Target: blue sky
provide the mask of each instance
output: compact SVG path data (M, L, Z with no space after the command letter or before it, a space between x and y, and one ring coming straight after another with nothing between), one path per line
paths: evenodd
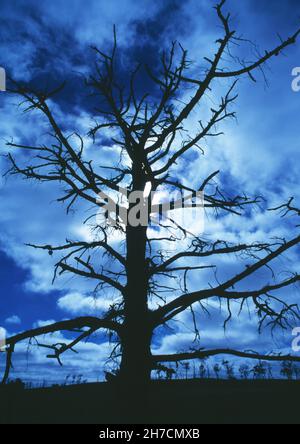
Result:
M210 56L220 32L212 7L214 3L208 0L168 1L104 0L45 1L1 0L0 35L0 64L13 77L39 87L50 87L66 79L67 85L63 93L53 101L52 106L66 131L77 129L86 134L93 112L94 101L84 91L83 76L89 73L93 65L94 55L90 48L92 44L104 48L111 45L112 27L117 24L119 46L122 62L119 75L126 80L130 60L147 63L155 68L158 62L158 48L168 47L173 40L179 40L187 50L196 70L203 66L203 56ZM82 205L75 214L66 216L64 207L54 202L60 190L55 186L31 184L14 176L0 181L0 324L12 333L46 322L89 313L98 314L106 304L91 297L92 285L86 281L68 277L51 284L55 258L24 246L26 242L56 244L68 237L82 239L90 236L82 221L88 209ZM259 72L256 85L245 77L238 84L239 99L235 105L237 120L224 125L225 136L206 142L205 157L190 157L173 172L187 182L194 184L200 167L201 176L220 168L220 181L227 190L265 196L270 206L284 202L292 195L299 198L300 175L298 165L300 159L299 126L300 95L291 90L292 69L300 64L300 44L289 48L282 57L275 58L265 69L268 86ZM289 36L299 26L300 6L298 1L262 0L227 0L235 26L248 38L259 45L262 53L277 44L279 34L283 37ZM34 380L63 380L68 373L83 374L91 380L101 377L101 364L105 362L109 348L106 337L102 333L80 347L81 356L71 354L65 357L65 368L58 371L57 364L46 360L43 352L33 348L27 354L27 345L21 346L15 358L15 375ZM199 314L202 332L202 346L211 347L229 345L242 349L255 349L265 352L278 349L290 352L291 332L277 332L272 340L268 331L259 337L254 320L246 313L233 321L225 334L222 328L224 313L212 304L211 319ZM257 210L243 219L227 216L218 220L211 215L207 218L205 235L240 240L257 240L280 236L293 237L293 222L280 220L276 215ZM1 153L6 151L5 140L12 138L35 144L46 133L46 124L37 114L24 115L16 105L16 98L0 93L0 135ZM163 331L155 338L155 351L178 351L191 345L193 337L190 315L186 314L173 326L173 331ZM299 259L297 248L277 266L279 271L295 270ZM103 156L111 162L116 162L116 154L109 140L103 140ZM220 264L220 277L229 276L238 266L226 260ZM212 276L204 274L200 277L190 277L191 289L204 285ZM145 77L140 77L137 87L141 90L149 88L154 95L155 90ZM271 279L266 271L247 284ZM187 124L191 131L199 118L196 112ZM286 290L293 299L297 298L297 289ZM4 159L0 158L0 169L3 174L6 167ZM224 86L217 83L215 100ZM114 295L106 294L106 301Z

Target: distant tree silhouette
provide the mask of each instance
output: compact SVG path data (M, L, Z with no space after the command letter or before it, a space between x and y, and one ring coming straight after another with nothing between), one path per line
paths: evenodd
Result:
M294 371L295 379L298 380L300 379L300 367L298 365L294 365Z
M183 369L184 367L185 375L185 379L188 379L188 375L190 368L190 363L188 362L184 362L183 364L182 362Z
M268 379L271 379L269 380L273 379L273 369L271 364L269 362L267 365L267 371Z
M293 379L294 369L294 365L292 362L288 361L286 362L282 362L281 371L281 375L289 380L291 380Z
M245 364L242 364L239 368L239 372L241 376L241 378L246 380L248 379L250 374L250 370L249 365Z
M221 368L219 364L215 364L214 367L214 372L216 376L217 379L219 379L221 370Z
M252 371L254 380L255 379L265 379L267 374L267 372L266 363L259 361L259 363L253 367Z
M207 376L207 369L205 363L202 362L200 365L199 370L200 378L203 379Z
M235 379L235 375L234 364L229 362L230 361L224 360L223 360L222 364L226 372L226 374L228 379L231 380Z
M248 43L232 28L231 15L224 12L226 0L222 0L215 8L222 34L214 44L213 56L205 58L206 66L201 70L189 61L187 51L174 42L169 51L159 51L160 59L159 68L138 65L132 70L128 84L118 78L118 45L115 31L112 52L107 54L95 47L96 69L86 82L87 92L92 91L99 104L93 116L95 123L89 134L94 140L94 151L86 149L85 134L66 134L51 105L51 99L62 91L64 84L49 92L35 90L27 85L10 80L10 93L20 96L26 111L37 111L47 119L52 140L33 146L27 141L23 143L7 142L9 149L10 173L42 183L58 183L64 185L64 194L57 200L66 204L68 213L77 201L82 200L94 206L96 212L110 203L116 207L116 226L94 224L94 242L68 240L62 245L30 245L53 255L60 255L55 270L55 277L68 273L80 276L95 282L97 295L102 294L107 287L119 296L102 317L86 316L42 326L7 339L7 362L3 382L8 380L16 344L59 331L73 332L76 338L68 342L50 345L36 344L50 350L49 358L55 359L61 364L62 355L101 329L109 331L118 343L114 357L120 357L120 367L117 379L128 387L144 386L159 363L186 361L224 355L270 361L300 361L297 357L259 354L229 349L189 349L185 352L165 355L154 354L151 347L154 332L174 319L186 310L191 310L196 335L200 336L194 309L197 304L205 308L205 302L215 299L225 302L228 312L227 325L232 316L231 304L251 302L259 318L259 329L266 325L286 328L293 319L299 319L298 307L290 303L286 294L282 300L277 293L300 280L299 274L292 274L284 280L279 279L243 290L238 287L258 271L269 267L273 261L300 243L300 234L293 238L251 243L233 243L225 239L210 241L177 224L172 217L159 217L158 224L169 233L164 237L150 238L148 227L152 215L148 203L143 202L143 208L146 212L146 226L128 223L125 228L119 216L124 209L120 203L124 189L145 194L146 190L187 193L192 205L193 187L187 185L174 174L174 166L182 161L191 162L189 153L200 149L205 139L220 136L219 124L236 116L232 108L236 97L237 78L245 76L254 81L256 71L261 70L268 61L295 43L299 35L300 29L274 48L254 57L252 63L233 55L237 47ZM204 192L204 209L222 214L231 214L237 217L259 201L241 194L229 195L215 181L220 171L213 171L206 177L200 178L201 170L199 165L199 184L196 191ZM213 266L209 260L223 256L241 258L241 271L226 279L191 292L188 288L189 275ZM111 142L120 154L120 162L103 175L105 165L101 167L101 134L111 138ZM193 134L187 130L187 120L204 104L209 115L206 121L200 121ZM219 104L208 109L204 98L214 90L216 96L222 83L227 89L228 81L232 81ZM27 152L25 165L12 154L13 148ZM291 202L277 209L287 213L300 214ZM125 239L118 247L112 246L114 229ZM110 259L109 265L98 263L99 252ZM137 76L146 76L143 84L146 90L141 92L141 82L136 86ZM224 365L229 377L233 377L233 370L228 361ZM170 200L169 205L172 211L176 211L176 205ZM166 247L168 243L176 246L176 251ZM146 91L151 81L153 93ZM242 261L247 256L247 267ZM135 207L131 200L129 210ZM186 376L189 364L185 364Z

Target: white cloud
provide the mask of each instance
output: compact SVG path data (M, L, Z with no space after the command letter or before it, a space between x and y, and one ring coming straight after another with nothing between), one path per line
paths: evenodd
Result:
M86 296L80 293L74 292L70 293L58 299L58 307L62 310L73 315L94 314L94 315L102 313L104 311L108 310L112 303L112 298L105 298L98 297Z
M55 320L51 319L47 320L40 320L36 321L33 325L33 328L39 328L54 324L55 322Z
M111 364L107 363L107 361L114 345L109 343L103 335L97 333L92 336L88 342L84 342L77 344L75 348L78 354L71 351L65 352L62 357L63 368L58 364L57 360L46 358L50 351L37 345L33 340L30 345L27 341L17 344L13 358L14 367L11 372L10 377L12 379L20 378L26 382L32 382L36 384L43 384L45 381L47 385L55 383L62 384L68 376L68 382L72 382L73 376L77 378L82 374L82 380L92 381L99 380L104 380L103 369L109 369ZM58 332L38 338L40 342L45 345L52 345L58 343L69 343L71 339L62 333ZM38 320L33 327L40 327L56 321L51 320ZM0 372L4 370L5 357L4 353L0 355ZM13 332L9 332L10 337Z
M17 325L22 323L22 322L19 316L15 315L13 315L9 317L5 320L6 325L7 324L12 324Z

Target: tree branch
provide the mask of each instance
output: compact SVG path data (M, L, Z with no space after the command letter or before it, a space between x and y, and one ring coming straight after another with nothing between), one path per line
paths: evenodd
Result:
M10 370L12 365L12 355L15 350L16 344L27 339L31 339L35 337L60 331L69 331L73 332L88 327L90 328L89 333L84 332L75 340L70 344L60 348L57 352L55 357L58 358L60 354L72 348L81 340L99 329L108 329L120 334L121 329L121 325L108 316L107 318L101 319L94 317L82 317L71 320L62 321L37 328L23 332L11 337L6 340L7 354L7 359L5 371L2 384L6 384L8 379Z
M170 319L198 301L204 300L216 296L227 299L226 290L230 289L239 282L250 276L276 258L293 247L300 243L300 236L297 237L288 242L285 243L262 259L252 265L247 267L244 271L216 287L210 289L206 289L183 295L175 299L164 306L159 308L153 313L155 318L159 319L159 324L166 321L166 314L168 320ZM270 290L276 290L292 284L299 280L298 274L296 276L289 280L270 288L266 287L258 292L258 294L265 293L266 288ZM247 297L255 296L256 292L249 293ZM242 300L242 296L237 298Z
M274 362L289 361L294 362L300 362L300 357L288 355L265 355L257 353L251 352L244 352L230 349L226 349L204 350L205 349L193 352L182 353L167 355L153 355L153 363L168 362L175 362L199 359L201 360L207 358L219 355L230 355L241 358L258 360Z

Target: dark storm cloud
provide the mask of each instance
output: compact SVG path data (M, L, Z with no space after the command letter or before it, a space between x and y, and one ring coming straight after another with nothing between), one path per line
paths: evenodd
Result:
M81 43L76 33L78 18L71 14L66 18L65 22L60 19L56 20L47 13L47 8L44 3L38 4L32 1L25 3L21 1L13 5L5 1L1 23L1 33L2 37L0 63L7 68L8 72L19 79L25 78L34 88L51 90L66 80L66 85L62 93L54 98L64 110L79 107L90 111L96 103L83 92L84 81L83 76L92 73L95 61L95 54L90 47L93 41ZM156 2L155 12L147 18L141 10L139 16L129 21L126 27L130 36L127 47L125 39L120 42L119 54L121 62L117 64L118 80L121 85L128 85L130 74L138 64L147 65L155 72L160 68L160 59L162 51L171 47L171 42L184 37L191 32L193 26L184 8L184 3L177 0L169 0L165 2ZM157 87L146 74L145 70L141 69L136 81L137 96L146 93L155 94ZM111 28L111 33L104 36L101 49L109 52L112 45L113 34ZM23 46L27 50L22 54L20 50ZM60 4L56 2L58 14ZM22 77L22 64L24 72ZM17 59L15 53L19 53Z

